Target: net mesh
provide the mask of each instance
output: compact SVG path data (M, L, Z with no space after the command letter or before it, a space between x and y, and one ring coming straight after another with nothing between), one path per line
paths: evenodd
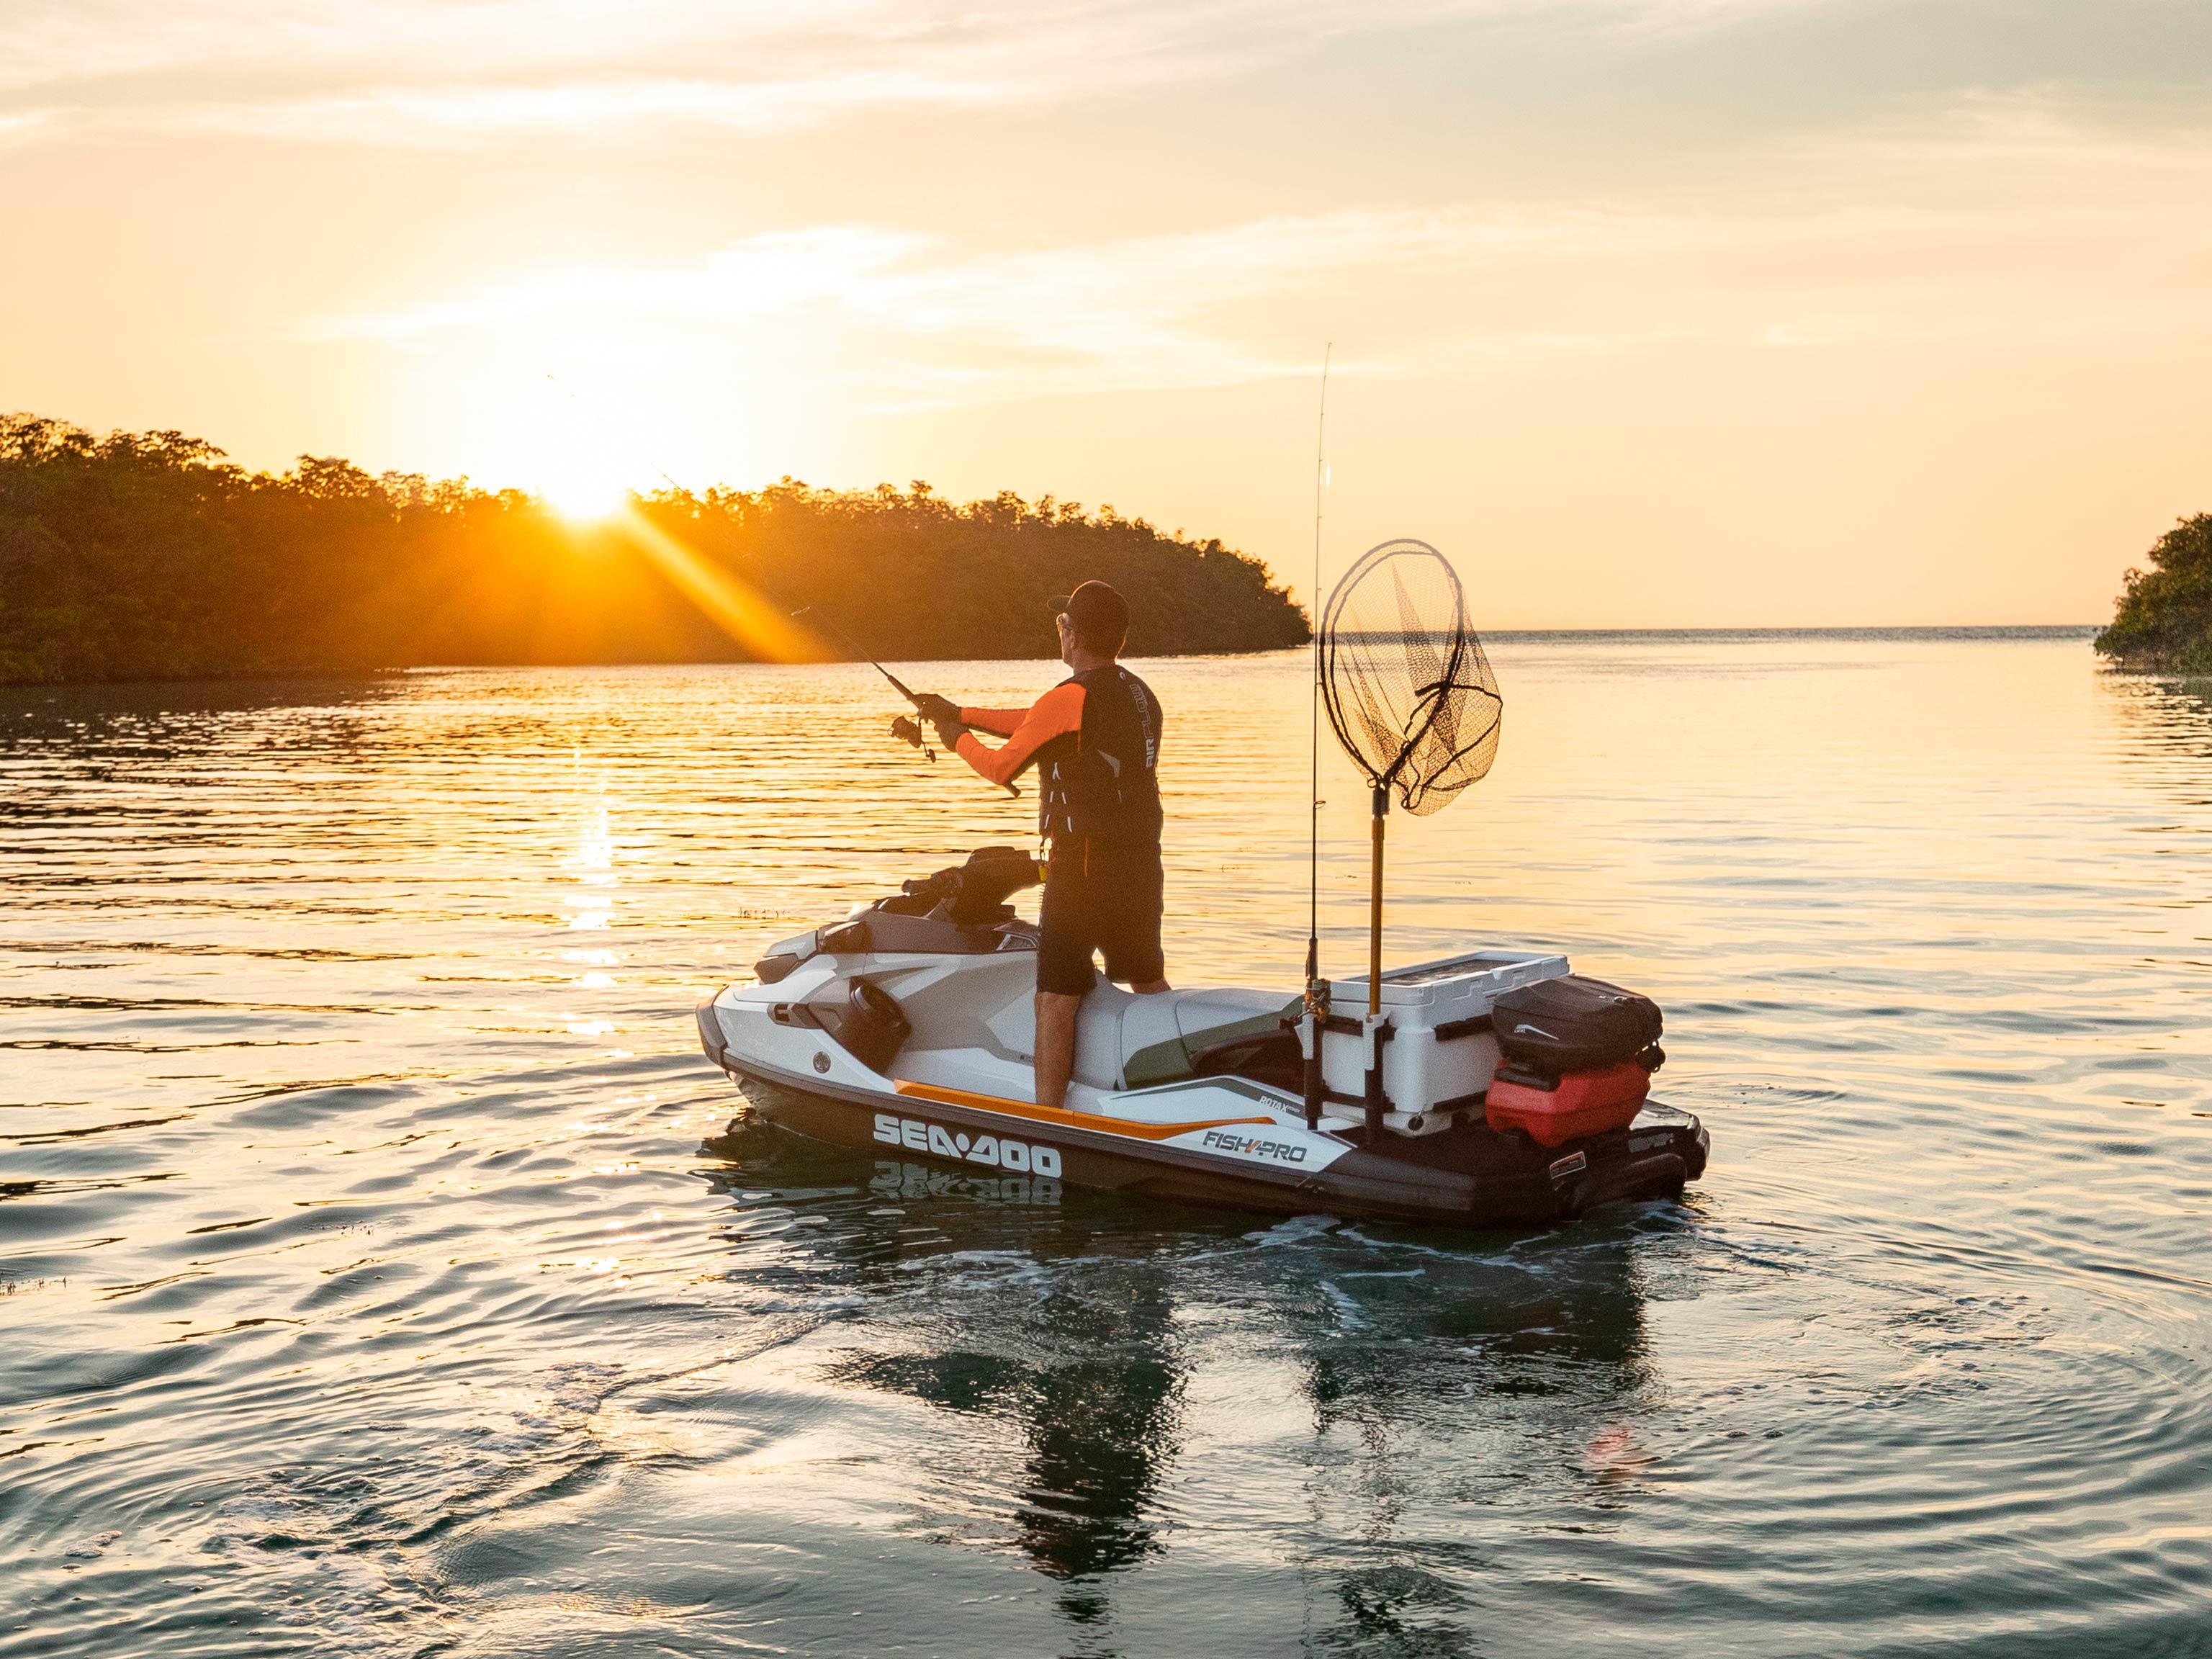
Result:
M1365 554L1336 586L1325 609L1322 638L1323 695L1331 723L1342 745L1376 787L1389 787L1409 813L1434 813L1488 772L1497 753L1503 702L1479 638L1467 625L1463 592L1454 568L1435 549L1416 540L1384 543Z

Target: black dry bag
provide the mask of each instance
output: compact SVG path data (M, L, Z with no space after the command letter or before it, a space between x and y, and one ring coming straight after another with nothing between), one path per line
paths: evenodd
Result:
M1551 1076L1600 1068L1640 1058L1661 1036L1662 1020L1658 1006L1648 998L1601 981L1569 975L1520 988L1495 998L1492 1006L1493 1028L1504 1057L1510 1062Z

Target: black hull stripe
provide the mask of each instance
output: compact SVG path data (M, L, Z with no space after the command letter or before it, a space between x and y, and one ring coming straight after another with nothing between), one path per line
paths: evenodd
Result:
M1582 1182L1555 1184L1541 1174L1484 1177L1423 1167L1353 1148L1327 1170L1309 1174L1241 1165L1152 1142L1133 1147L1127 1139L911 1097L889 1096L742 1064L731 1075L768 1121L814 1139L907 1159L920 1158L973 1176L1016 1173L876 1139L872 1121L880 1113L1052 1146L1062 1155L1061 1180L1073 1186L1133 1193L1153 1198L1285 1214L1328 1212L1347 1217L1473 1227L1548 1225L1615 1198L1675 1194L1694 1170L1684 1151L1668 1151L1620 1161Z

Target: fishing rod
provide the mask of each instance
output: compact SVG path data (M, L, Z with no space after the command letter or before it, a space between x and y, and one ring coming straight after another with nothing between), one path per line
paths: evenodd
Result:
M1321 635L1316 608L1313 629L1314 671L1310 692L1310 929L1306 975L1310 1000L1318 981L1318 824L1322 803L1318 793L1318 735L1321 688ZM1309 602L1318 608L1322 538L1322 529L1327 473L1325 453L1326 392L1334 342L1325 347L1317 415L1313 581Z
M811 617L850 655L870 664L919 712L923 699L878 661L860 649L836 624L816 607L807 606L791 612L794 620ZM910 716L900 716L893 721L892 733L933 762L935 755L924 740L920 724ZM1001 786L1010 796L1018 798L1020 790L1009 782Z
M1320 618L1323 501L1328 477L1325 447L1327 384L1334 346L1331 341L1325 348L1317 414L1313 578L1309 600L1312 607L1313 672L1310 691L1310 921L1303 1012L1299 1023L1306 1120L1309 1129L1317 1128L1325 1089L1322 1063L1322 1037L1329 1016L1329 988L1320 975L1318 955L1318 839L1322 802L1318 791L1318 736L1322 688L1322 649Z
M791 612L794 620L813 616L823 629L842 647L853 655L869 663L904 697L919 710L922 700L903 683L880 663L859 648L848 635L816 607L805 606Z

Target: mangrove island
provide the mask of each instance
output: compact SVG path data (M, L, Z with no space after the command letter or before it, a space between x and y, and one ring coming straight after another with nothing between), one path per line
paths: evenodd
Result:
M2151 570L2129 569L2113 622L2094 638L2094 648L2124 668L2192 675L2212 674L2212 514L2199 514L2179 521L2150 549Z
M921 483L855 491L818 489L789 477L760 489L670 488L632 496L626 510L601 523L573 524L527 493L390 471L375 476L341 459L303 455L283 475L246 471L208 442L173 430L96 435L59 420L0 415L0 682L42 683L364 671L428 665L715 662L843 655L837 633L872 655L902 660L1048 656L1052 650L1049 601L1087 577L1110 580L1133 602L1132 655L1259 651L1306 642L1308 620L1256 558L1103 508L1006 493L960 505ZM787 621L807 606L833 626L827 635Z

